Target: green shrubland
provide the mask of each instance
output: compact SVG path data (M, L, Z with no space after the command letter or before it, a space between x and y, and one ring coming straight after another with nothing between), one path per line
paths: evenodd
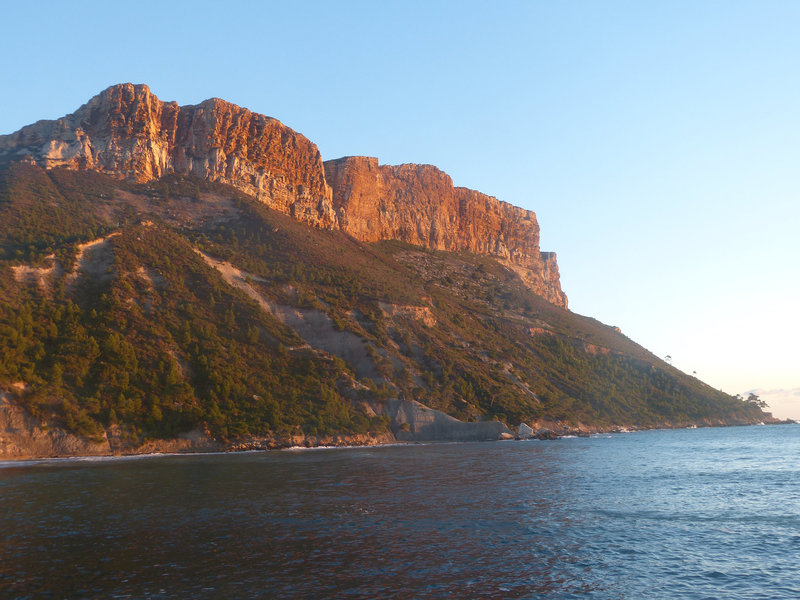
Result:
M764 417L759 407L715 390L667 365L610 327L552 305L528 290L515 274L487 256L434 252L394 241L365 245L340 232L310 228L225 186L174 176L144 185L124 183L99 175L13 164L0 169L0 388L13 390L31 413L91 439L113 425L131 439L166 438L198 427L223 440L255 435L354 433L386 430L387 421L365 409L391 397L414 399L465 420L499 418L511 426L523 421L548 420L609 426L751 421ZM358 365L312 346L241 290L230 285L196 250L241 269L249 286L269 302L327 314L333 332L358 335L375 376L358 380ZM92 272L78 268L79 245L115 233L93 251L108 266ZM55 261L59 267L41 278L23 274L19 267L48 269Z

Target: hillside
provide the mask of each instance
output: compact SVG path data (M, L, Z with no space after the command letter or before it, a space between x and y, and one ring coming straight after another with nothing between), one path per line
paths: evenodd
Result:
M501 432L480 422L496 419L513 428L523 421L537 429L598 429L754 422L766 418L762 412L673 369L610 327L568 311L534 294L514 271L485 255L430 250L396 241L361 243L341 231L311 228L227 186L175 175L145 184L127 183L98 174L12 163L3 170L0 189L0 289L0 387L9 403L21 406L41 424L101 442L98 448L127 452L155 439L198 436L207 443L272 445L299 442L382 439L425 439L421 423L407 415L412 400L477 426L481 437ZM397 398L407 402L398 414Z

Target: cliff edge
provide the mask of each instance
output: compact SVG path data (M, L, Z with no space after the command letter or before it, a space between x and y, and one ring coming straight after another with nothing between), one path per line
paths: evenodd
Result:
M276 120L216 98L207 100L197 105L181 106L174 102L162 102L146 86L127 83L113 86L103 91L73 113L60 119L39 121L10 135L0 136L0 156L22 159L28 156L44 168L62 167L75 170L93 170L118 178L146 182L170 173L190 174L207 180L229 184L274 208L315 226L334 227L336 218L331 205L331 191L325 182L321 156L315 144Z
M432 165L406 164L396 166L380 165L375 157L345 157L324 162L326 180L333 188L333 203L341 229L363 241L394 239L433 249L452 251L469 251L493 256L517 272L532 290L552 303L567 308L567 299L560 286L560 279L555 254L539 252L539 226L534 213L473 190L454 186L450 176Z
M0 136L0 158L8 160L31 160L47 169L59 167L75 170L93 170L121 179L145 182L176 172L230 185L278 210L314 227L340 229L365 242L394 239L437 250L464 251L492 255L518 273L529 288L555 305L567 308L567 297L561 289L556 255L539 251L539 227L534 213L473 190L454 186L450 177L432 165L379 165L376 158L348 157L323 163L317 145L278 121L216 98L189 107L159 100L147 86L127 83L107 88L73 113L59 119L40 121L9 135Z

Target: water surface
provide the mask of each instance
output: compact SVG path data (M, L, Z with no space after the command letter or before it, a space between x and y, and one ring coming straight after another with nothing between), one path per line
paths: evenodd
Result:
M800 553L800 425L644 432L583 439L272 452L244 454L0 463L0 598L595 598L599 599L800 598L796 559Z

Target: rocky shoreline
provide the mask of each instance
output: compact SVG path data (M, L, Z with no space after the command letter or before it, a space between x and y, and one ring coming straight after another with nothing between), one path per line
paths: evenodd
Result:
M62 443L55 443L49 448L35 441L30 445L9 445L7 435L0 433L0 461L5 461L80 458L104 458L175 454L194 454L263 452L298 449L350 448L407 444L453 443L453 440L402 440L387 432L370 434L315 436L298 435L281 437L277 436L255 437L226 442L212 439L193 432L181 438L166 440L148 440L138 445L121 446L72 438L56 436ZM578 437L586 438L602 434L618 434L649 430L695 428L695 424L688 426L590 428L538 429L529 434L500 435L494 440L479 439L459 441L498 441L553 440ZM750 423L703 425L701 427L716 427L754 425ZM796 422L775 420L768 424L788 424Z
M709 421L703 422L660 423L652 426L621 425L603 426L545 421L520 424L514 432L498 421L464 422L414 401L390 399L371 408L389 417L391 426L387 431L356 434L308 435L304 434L252 436L231 440L215 440L208 432L197 430L187 432L174 439L158 439L134 440L124 435L118 426L109 427L99 440L82 438L59 427L36 419L15 402L9 394L0 394L0 460L24 460L45 458L127 456L154 454L265 451L295 448L375 446L388 444L516 440L554 440L565 437L585 437L605 433L624 433L644 430L753 425L758 423ZM769 424L793 423L771 418Z

